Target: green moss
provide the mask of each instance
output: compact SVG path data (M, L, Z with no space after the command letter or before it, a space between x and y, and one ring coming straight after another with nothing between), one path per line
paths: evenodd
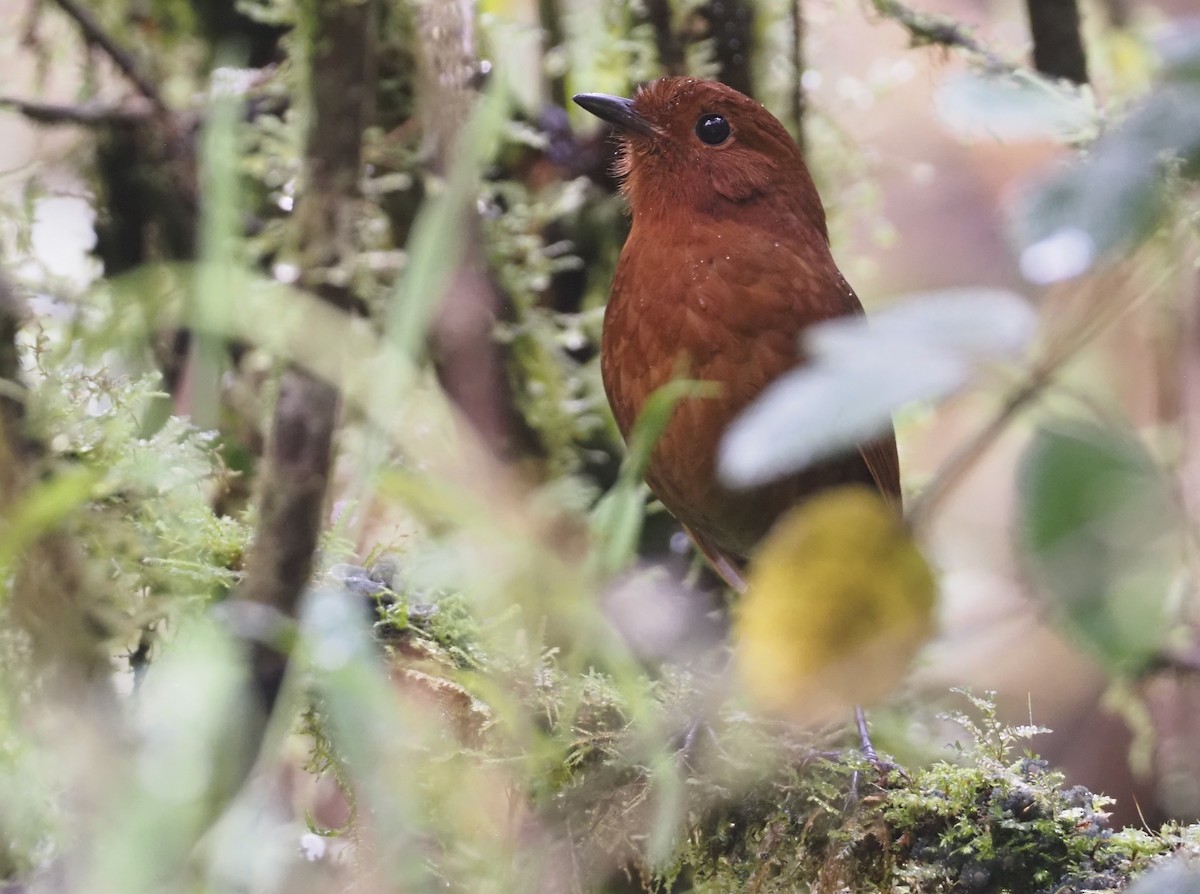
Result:
M181 611L192 611L227 594L236 583L250 533L244 519L215 513L212 505L229 482L213 433L202 432L181 417L171 416L152 433L145 430L144 419L160 395L157 376L121 376L102 369L94 371L62 361L47 366L40 353L28 403L30 430L49 448L45 464L61 468L76 466L96 471L101 477L91 500L71 522L72 532L90 555L105 557L107 592L92 595L97 602L109 602L104 614L111 634L120 641Z
M1149 831L1111 829L1104 808L1112 802L1079 786L1064 787L1063 777L1034 756L1015 756L1013 744L1041 730L1000 725L991 700L973 698L978 718L958 714L972 738L957 762L940 762L910 772L896 766L883 773L852 752L777 776L711 814L693 833L672 873L693 876L696 891L790 891L806 885L815 891L994 892L1118 890L1160 856L1182 847L1196 852L1196 829ZM857 795L850 790L857 772Z
M966 733L954 759L914 768L872 764L847 738L847 729L807 733L747 715L730 702L706 717L703 694L714 681L698 671L678 668L626 676L561 666L556 650L545 650L535 665L518 667L491 651L462 599L439 593L436 611L413 618L414 594L398 593L395 603L381 609L377 630L407 645L392 653L397 660L433 663L485 705L492 720L480 744L479 757L524 768L525 796L541 822L567 832L581 867L609 867L646 892L795 892L1003 892L1116 891L1166 854L1179 850L1200 854L1200 827L1173 827L1157 832L1110 827L1106 798L1065 782L1063 775L1025 749L1042 728L1003 724L991 694L982 699L965 693L970 709L945 715Z

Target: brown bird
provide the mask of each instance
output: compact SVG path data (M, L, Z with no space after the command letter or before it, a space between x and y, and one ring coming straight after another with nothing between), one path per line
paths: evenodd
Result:
M734 587L743 589L742 569L756 545L786 509L821 490L842 484L868 483L900 506L899 466L893 433L779 481L744 491L724 487L716 477L717 448L728 425L770 382L802 362L798 340L806 326L830 318L863 313L861 305L831 256L824 209L802 155L782 124L762 105L723 84L675 76L644 85L631 100L602 94L577 94L574 102L618 128L621 142L616 169L632 214L632 227L619 260L604 321L601 349L602 379L620 431L627 438L650 393L674 378L683 377L718 383L717 396L686 398L676 407L651 456L646 481L665 507L680 521L719 573Z

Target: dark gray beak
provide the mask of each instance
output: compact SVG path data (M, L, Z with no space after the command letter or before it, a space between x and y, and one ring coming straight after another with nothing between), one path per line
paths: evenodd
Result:
M655 136L658 131L648 120L640 115L634 108L633 100L604 94L592 93L584 93L573 96L574 102L597 117L614 125L619 129L647 136Z

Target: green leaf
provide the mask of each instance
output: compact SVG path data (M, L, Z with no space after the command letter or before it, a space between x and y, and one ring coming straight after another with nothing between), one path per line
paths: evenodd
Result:
M1020 464L1018 502L1019 540L1033 577L1045 594L1053 615L1083 648L1116 673L1137 673L1162 654L1171 625L1167 605L1172 583L1180 565L1177 512L1165 476L1132 433L1112 431L1093 424L1061 422L1038 429Z
M389 679L378 648L370 636L369 622L362 605L347 600L339 590L318 586L307 593L302 612L299 654L306 664L316 699L344 765L354 776L361 809L368 814L383 843L376 858L403 888L429 888L427 864L421 855L421 787L428 783L421 773L412 773L414 765L433 773L438 754L450 762L456 753L432 715L412 707L404 711L396 686Z
M242 212L237 165L239 154L237 127L241 108L240 99L227 90L216 93L204 117L200 172L201 183L200 262L195 265L196 286L191 295L187 313L193 323L194 349L191 356L189 415L198 427L208 429L217 427L220 414L221 379L227 364L225 340L213 333L209 319L222 319L237 313L238 298L245 290L245 269L239 258Z
M438 308L465 247L464 230L472 213L484 163L493 154L507 119L510 97L502 87L503 80L497 77L473 108L459 135L450 170L442 190L427 199L414 223L407 247L407 264L394 290L387 321L388 337L409 357L417 356L429 324Z
M0 595L4 592L3 583L13 563L25 547L59 525L89 500L101 476L99 471L88 468L74 468L62 472L47 479L28 491L11 507L6 517L0 517Z
M966 385L980 362L1019 353L1034 335L1036 319L1023 298L1000 290L977 289L931 293L912 297L867 320L862 317L837 319L811 327L804 337L809 363L778 379L731 425L722 442L719 469L724 480L734 487L750 487L784 476L884 433L891 424L891 412L911 402L941 398Z
M1195 180L1200 174L1200 73L1162 83L1135 108L1122 125L1097 141L1088 156L1048 180L1032 193L1019 212L1015 233L1022 247L1021 269L1032 282L1054 282L1086 271L1100 256L1144 239L1158 226L1168 206L1168 162L1179 161L1182 175ZM1065 253L1053 250L1065 244L1073 250ZM1074 237L1064 244L1064 233Z
M655 390L648 398L629 437L629 449L616 483L597 503L592 512L591 527L600 545L593 555L596 571L602 574L613 573L627 566L634 558L642 527L645 499L645 489L642 483L654 445L667 425L677 404L685 398L701 398L714 393L713 386L693 380L677 379Z
M131 723L128 734L129 763L105 768L106 773L129 771L109 781L124 794L110 805L103 823L98 824L87 874L80 879L81 888L94 891L146 892L183 889L197 845L240 787L258 748L252 733L261 726L261 717L248 695L246 667L237 642L208 617L190 618L164 656L148 670L143 684L126 707Z
M970 72L947 78L935 97L938 114L947 125L966 138L991 137L1012 140L1025 140L1041 138L1064 138L1076 135L1090 126L1095 114L1090 92L1063 82L1054 82L1036 76Z
M1165 77L1173 79L1190 79L1200 82L1200 32L1193 28L1168 29L1157 43Z
M620 472L621 477L628 481L639 481L644 478L653 448L669 422L676 406L682 400L688 398L701 398L715 396L717 389L713 384L687 379L675 379L657 389L648 397L630 435L628 454Z

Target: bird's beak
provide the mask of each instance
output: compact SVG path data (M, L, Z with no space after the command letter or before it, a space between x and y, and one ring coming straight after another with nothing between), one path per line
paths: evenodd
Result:
M574 102L589 112L623 130L646 136L654 136L659 132L652 123L635 110L633 100L604 94L592 93L584 93L573 96Z

